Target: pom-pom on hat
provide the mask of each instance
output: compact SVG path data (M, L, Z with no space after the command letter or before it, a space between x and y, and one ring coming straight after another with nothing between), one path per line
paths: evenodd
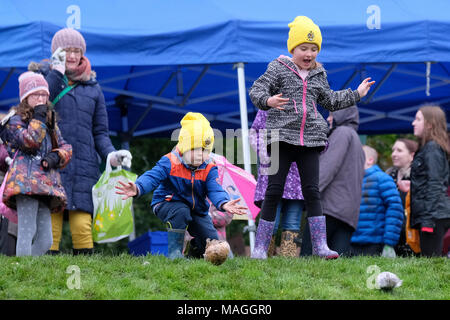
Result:
M50 95L47 81L45 79L42 74L35 73L31 71L28 71L21 74L18 79L19 83L19 89L20 103L26 98L33 93L41 90L46 91L48 95Z
M59 46L63 49L70 48L78 48L82 50L82 54L84 55L86 51L86 43L84 38L81 33L74 29L70 28L65 28L60 30L55 33L52 39L51 47L52 55Z
M177 147L181 154L187 151L198 148L203 148L210 151L212 150L214 142L214 134L213 130L210 125L209 121L200 113L188 112L183 118L180 122L181 124L181 129L179 134Z
M289 33L289 37L287 41L287 46L290 53L292 53L293 49L299 45L303 43L311 43L317 45L319 52L321 49L322 37L320 29L311 19L305 16L298 16L288 25L290 29Z

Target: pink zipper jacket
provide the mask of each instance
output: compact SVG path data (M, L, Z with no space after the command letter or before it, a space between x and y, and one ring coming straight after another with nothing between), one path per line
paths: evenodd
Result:
M319 104L330 111L334 111L346 108L356 104L360 99L358 92L350 89L335 91L331 90L328 83L325 69L321 66L311 70L304 80L298 72L295 65L288 57L281 57L270 62L265 73L256 80L251 87L249 95L253 103L257 108L268 111L266 126L268 130L268 143L283 141L287 143L300 146L315 147L326 146L327 142L328 124L318 111L316 105ZM267 106L267 98L280 93L285 98L289 98L289 103L283 106L284 110L280 110Z

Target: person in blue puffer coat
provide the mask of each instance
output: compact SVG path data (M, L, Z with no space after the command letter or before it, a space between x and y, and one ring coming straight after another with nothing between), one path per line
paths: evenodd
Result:
M103 93L96 79L96 75L86 55L86 42L81 33L74 29L64 28L55 33L52 39L51 48L52 55L50 64L40 64L32 63L28 66L30 70L42 73L49 85L50 97L59 116L58 124L65 140L73 146L73 156L71 161L61 173L62 182L67 195L67 205L66 210L69 219L74 254L91 254L93 250L92 225L93 206L92 195L92 187L99 180L101 159L106 160L108 155L112 154L110 158L111 165L116 166L121 165L131 167L131 153L127 150L116 151L109 137L108 116ZM52 214L53 242L50 253L58 253L62 235L63 213Z
M403 216L403 208L399 192L393 179L387 174L381 170L377 163L378 156L376 150L366 145L363 148L366 158L365 165L365 174L363 180L363 185L359 219L357 227L351 238L351 251L352 255L380 255L387 257L395 258L395 254L394 247L398 242L402 228Z

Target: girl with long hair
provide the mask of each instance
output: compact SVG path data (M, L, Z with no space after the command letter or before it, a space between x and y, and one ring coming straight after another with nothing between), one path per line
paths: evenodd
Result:
M414 128L414 134L419 140L419 150L415 155L411 167L411 219L410 223L411 227L420 230L420 246L422 255L427 256L440 256L442 252L443 238L446 232L450 227L450 200L447 195L447 191L449 180L449 167L448 158L450 151L448 141L446 116L443 110L438 106L424 106L419 109L412 124Z

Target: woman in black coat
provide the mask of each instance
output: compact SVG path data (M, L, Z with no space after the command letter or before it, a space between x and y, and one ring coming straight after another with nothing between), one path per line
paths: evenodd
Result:
M450 227L450 200L447 195L447 191L449 178L449 171L448 156L450 152L448 141L446 116L442 109L437 106L424 106L417 111L415 119L412 124L414 128L414 135L418 137L420 146L419 150L415 155L411 168L411 227L420 230L420 244L422 256L440 256L442 252L443 238L446 232Z

